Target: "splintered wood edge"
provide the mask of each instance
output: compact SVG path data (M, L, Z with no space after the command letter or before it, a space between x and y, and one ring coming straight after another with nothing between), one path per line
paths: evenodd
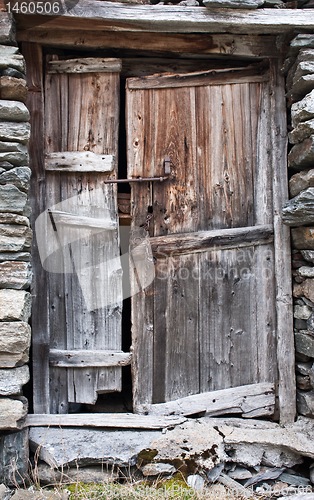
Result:
M236 83L242 83L263 82L269 80L269 72L264 68L254 67L256 68L249 67L251 68L234 68L226 70L220 69L201 72L160 75L155 75L139 78L128 78L126 84L128 90L151 89L174 88L196 86L221 85Z
M197 413L203 413L207 416L216 416L231 413L239 413L248 418L252 418L256 416L269 415L273 413L275 402L275 389L273 383L260 383L256 384L252 384L214 391L193 395L164 403L136 405L135 411L140 414L161 416L172 415L179 415L188 416ZM263 401L259 398L255 396L262 396Z

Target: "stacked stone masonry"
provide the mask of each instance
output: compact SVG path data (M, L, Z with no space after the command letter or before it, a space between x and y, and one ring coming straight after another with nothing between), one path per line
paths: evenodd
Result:
M297 409L299 414L313 418L314 414L314 35L299 35L292 40L287 58L283 70L286 75L286 86L289 110L291 110L291 125L289 134L290 150L288 157L288 166L291 176L289 183L290 199L284 206L282 210L282 216L283 222L291 226L292 246L292 265L294 308L294 322L296 357Z
M27 400L23 395L23 387L29 380L29 352L31 337L31 329L28 323L31 311L31 296L28 290L30 286L32 275L30 259L30 251L32 236L29 220L30 210L28 195L31 173L27 146L30 136L29 112L26 106L27 90L25 62L17 47L12 45L12 40L7 38L0 47L0 482L13 483L23 476L28 462L28 432L24 425L28 407Z

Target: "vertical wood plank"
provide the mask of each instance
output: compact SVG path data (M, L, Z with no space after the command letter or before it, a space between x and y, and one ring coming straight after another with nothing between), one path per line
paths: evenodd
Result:
M277 353L279 377L279 400L280 420L282 424L293 422L296 414L296 398L294 339L293 330L291 278L291 264L290 233L289 228L282 223L280 214L283 203L288 200L287 163L287 136L285 90L283 77L279 76L280 60L271 61L271 134L273 178L273 202L275 262L276 290L277 334Z
M255 289L256 311L256 327L258 334L256 339L258 354L258 378L259 382L278 380L276 344L276 320L274 276L274 251L272 246L256 247L255 256L255 263L256 285ZM256 158L254 173L254 212L256 224L268 224L273 222L273 180L271 156L271 118L269 81L258 85L250 83L251 105L259 112L250 114L253 121L252 126L257 139L253 142Z
M154 350L153 346L154 340L153 322L154 308L154 282L146 290L138 292L138 285L135 274L131 270L130 275L131 297L132 305L131 309L132 341L132 377L133 405L135 412L137 406L147 401L152 401L153 393L153 360ZM141 91L126 92L127 148L128 176L151 176L151 172L154 171L154 144L145 142L145 130L150 127L154 127L154 121L151 117L154 96L152 91L145 93ZM146 183L142 186L131 185L131 214L132 218L131 235L131 240L136 238L139 227L146 223L147 208L152 205L152 186ZM130 253L130 270L135 266ZM149 162L145 158L144 153L148 155Z
M22 42L22 51L26 62L28 86L29 90L27 104L31 117L31 139L29 144L30 166L32 170L31 185L31 204L32 208L31 221L32 228L36 218L45 208L44 157L44 112L43 89L43 65L41 44ZM32 263L35 277L33 281L31 290L32 296L32 347L33 369L33 407L35 413L49 413L49 337L46 282L47 282L47 274L42 267L36 243L36 237L45 237L45 235L35 235L32 247Z
M193 254L169 258L168 279L164 281L167 290L156 282L156 287L161 294L166 293L167 300L166 313L166 348L165 392L165 401L169 401L193 394L198 393L200 389L199 384L199 360L201 347L199 343L199 311L198 254ZM155 309L154 330L156 337L161 330L159 322L159 311ZM162 353L155 350L154 355L159 363ZM159 376L157 371L155 383L158 383Z
M68 120L66 116L68 97L67 87L62 74L57 78L53 75L46 75L45 80L45 119L46 147L45 151L48 153L58 150L66 150L67 130ZM66 272L69 272L69 265L68 261L64 259L65 252L60 248L56 255L52 257L56 265L54 269L58 269L58 258L63 264L63 272L58 273L54 272L49 272L47 278L48 310L50 337L50 348L67 349L66 330L65 285ZM67 414L69 409L68 396L67 374L65 369L54 367L50 367L50 413ZM61 173L54 173L45 171L46 197L46 209L62 201L62 181L64 178ZM55 56L47 56L46 64L51 58L55 58ZM61 81L63 84L63 90L66 93L61 93ZM60 245L61 239L58 234L58 246Z

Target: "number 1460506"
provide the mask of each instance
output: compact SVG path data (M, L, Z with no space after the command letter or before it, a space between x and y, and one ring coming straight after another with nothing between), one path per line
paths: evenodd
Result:
M9 13L12 12L18 14L53 14L58 15L61 11L61 7L60 2L56 1L55 2L49 1L44 2L42 1L27 1L29 2L24 1L20 2L16 1L17 2L10 2L6 3L7 8Z

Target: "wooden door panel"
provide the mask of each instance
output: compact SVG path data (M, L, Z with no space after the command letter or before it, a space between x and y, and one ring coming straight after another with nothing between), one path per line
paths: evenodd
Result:
M118 71L110 71L110 61L109 68L101 62L103 70L74 74L68 69L67 73L54 56L52 65L48 60L45 84L45 120L47 160L45 164L46 208L50 209L50 216L53 220L53 231L47 214L47 245L55 245L56 252L48 257L51 269L47 276L50 349L71 355L72 351L100 352L121 352L122 271L119 256L119 247L116 187L102 182L109 176L117 176L117 156L120 83ZM69 403L95 403L98 395L103 392L120 391L122 387L121 366L92 365L90 355L79 367L54 360L50 367L50 412L55 413L68 413ZM107 162L106 155L113 160L113 165ZM62 152L66 162L62 165ZM75 157L70 152L79 152Z
M154 284L133 298L133 350L134 406L139 409L141 405L167 402L204 392L263 382L273 383L277 380L275 291L272 210L271 166L268 160L270 147L269 116L265 112L269 107L269 83L252 77L232 84L201 83L191 84L193 77L167 88L167 77L147 77L144 84L137 79L127 81L127 108L128 176L162 176L165 155L171 158L171 174L166 182L132 186L132 227L144 224L148 213L154 214L148 227L156 263Z
M273 268L273 245L206 251L182 255L169 256L165 259L157 260L155 282L154 305L154 343L153 394L152 399L154 403L169 401L198 393L255 383L256 381L271 382L275 380L277 375L276 362L276 352Z
M251 226L256 224L257 203L254 190L259 188L258 178L261 174L255 171L257 162L257 137L265 134L257 117L261 115L261 107L267 91L267 83L243 83L230 85L189 87L178 88L133 90L128 92L127 104L129 147L129 175L148 177L163 175L164 156L169 156L171 160L171 174L168 182L160 184L155 182L151 196L154 212L154 216L150 229L150 236L223 228ZM137 219L136 208L133 215ZM266 202L271 205L271 198Z

